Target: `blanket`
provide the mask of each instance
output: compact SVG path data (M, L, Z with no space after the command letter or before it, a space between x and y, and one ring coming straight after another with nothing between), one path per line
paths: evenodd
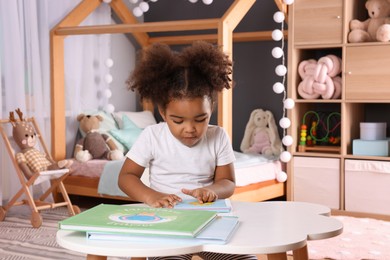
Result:
M118 160L116 161L110 161L106 163L101 174L98 186L98 193L100 194L114 196L118 196L127 197L127 195L119 188L118 183L118 179L120 171L125 160ZM149 172L147 167L142 176L141 180L145 185L149 186Z

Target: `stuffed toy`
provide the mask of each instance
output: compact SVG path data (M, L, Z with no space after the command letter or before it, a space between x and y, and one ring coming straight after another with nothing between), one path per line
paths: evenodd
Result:
M367 42L375 41L386 42L390 41L390 0L366 0L365 7L367 10L369 18L364 21L360 21L355 19L350 22L350 31L348 35L348 40L350 43Z
M327 55L322 57L317 61L313 59L303 60L298 66L298 72L302 80L299 84L297 89L300 96L305 99L316 99L320 97L324 99L335 99L340 98L341 94L341 78L340 76L342 63L340 58L335 55Z
M282 145L272 112L267 110L259 109L255 109L251 114L245 130L244 137L241 144L240 148L242 152L247 153L253 153L262 154L269 157L279 156L283 149Z
M97 132L100 126L100 122L103 121L103 117L99 115L90 115L80 114L76 117L79 122L79 127L86 135L77 142L74 152L74 156L79 162L84 162L94 159L121 160L124 156L123 153L119 150L112 139L106 134Z
M33 125L23 118L23 114L19 108L15 110L18 115L20 120L16 120L13 112L10 112L9 119L12 125L12 135L15 142L21 150L15 154L15 158L21 170L26 178L29 179L35 174L43 171L52 170L56 170L64 168L70 168L73 162L70 160L62 160L57 162L50 158L46 153L42 152L35 147L38 142L39 137L34 128Z

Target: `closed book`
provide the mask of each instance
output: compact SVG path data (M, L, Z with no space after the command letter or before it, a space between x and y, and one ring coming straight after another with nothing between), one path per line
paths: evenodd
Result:
M145 235L158 235L186 237L193 237L197 235L203 227L216 217L217 213L213 211L193 211L163 208L153 208L146 206L118 205L101 204L79 214L66 219L59 222L59 229L79 231L87 231Z
M153 242L169 244L208 244L206 243L215 244L226 244L229 240L238 226L239 221L237 217L218 216L213 220L204 228L200 232L199 234L192 238L191 237L185 238L170 237L156 236L144 236L129 234L110 233L98 232L87 232L86 234L88 239L93 240L121 241L123 241L138 243Z
M198 200L194 199L186 199L181 202L177 203L174 208L176 209L195 210L207 210L220 212L225 213L230 212L232 208L231 203L229 199L219 199L212 202L208 202L200 203Z

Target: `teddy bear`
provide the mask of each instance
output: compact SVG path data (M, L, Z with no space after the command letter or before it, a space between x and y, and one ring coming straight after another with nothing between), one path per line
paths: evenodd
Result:
M52 170L56 170L70 167L74 161L68 160L62 160L57 162L53 160L50 156L34 147L37 145L39 136L36 132L32 124L23 118L23 113L19 108L15 110L18 115L20 120L15 119L14 112L10 112L9 119L12 126L12 136L15 142L21 150L15 154L15 158L22 172L27 179L29 179L35 174L43 171Z
M258 109L254 109L251 114L245 130L244 136L240 147L241 151L245 153L251 153L262 154L268 157L275 157L279 156L283 149L282 145L272 112L268 110Z
M322 57L317 61L314 59L310 59L301 61L298 66L298 72L302 80L299 84L297 90L300 96L305 99L316 99L320 97L324 99L335 99L340 98L341 94L341 78L339 75L341 72L342 63L340 58L335 55L330 54Z
M114 142L111 137L104 133L99 133L98 130L100 126L100 122L103 121L103 117L99 115L90 115L80 114L77 116L77 120L79 123L80 130L86 134L83 138L79 139L75 147L74 152L74 156L78 162L84 162L94 159L121 160L124 156L123 153L119 150Z
M368 0L365 4L369 17L369 18L364 21L360 21L355 19L350 22L350 31L348 35L348 41L351 43L368 42L375 41L386 42L390 40L390 0Z

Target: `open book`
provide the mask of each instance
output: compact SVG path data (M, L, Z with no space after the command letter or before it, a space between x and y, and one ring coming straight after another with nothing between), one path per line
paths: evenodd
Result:
M59 222L59 229L90 232L117 233L143 235L151 235L187 237L194 237L208 224L218 215L213 211L192 211L175 209L161 208L154 208L143 206L100 204L77 215L68 218Z

